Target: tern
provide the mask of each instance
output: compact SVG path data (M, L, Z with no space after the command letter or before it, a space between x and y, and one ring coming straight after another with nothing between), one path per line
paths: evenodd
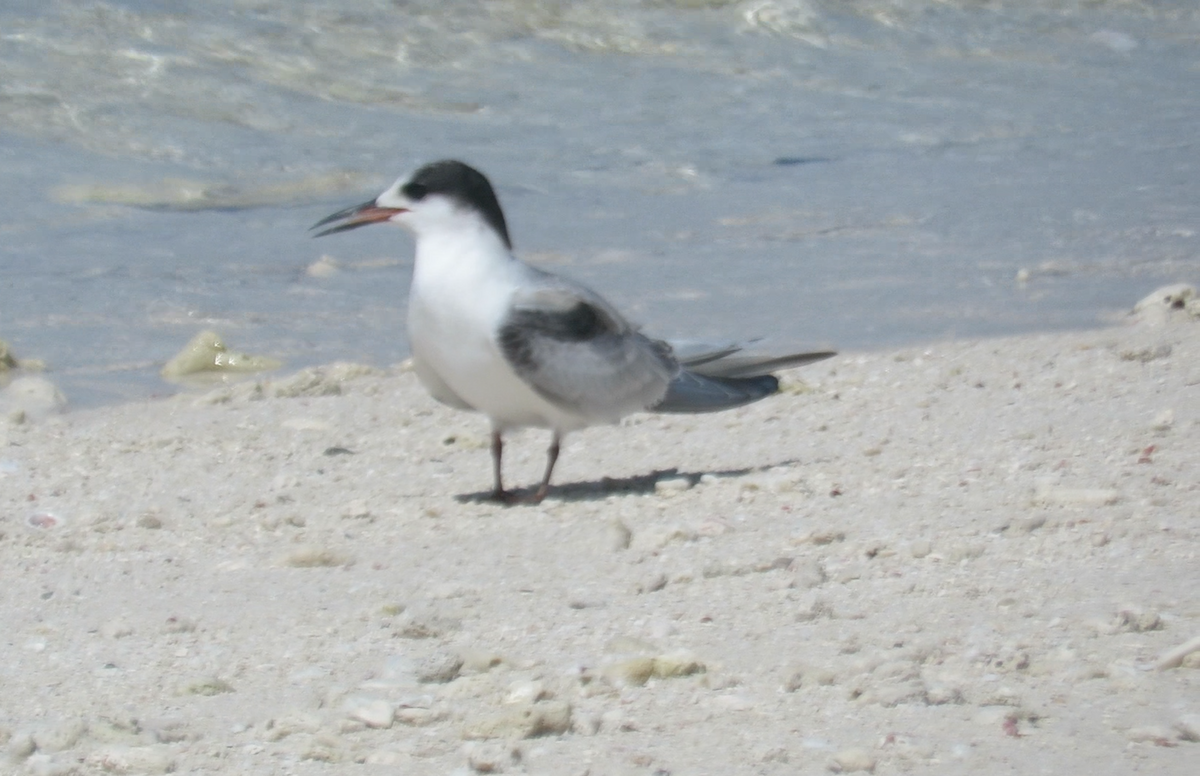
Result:
M634 412L701 413L743 406L778 392L779 383L772 371L831 357L834 351L817 351L774 357L739 356L739 346L674 348L666 342L645 336L599 295L583 285L527 264L515 256L503 212L489 179L479 171L459 161L445 160L425 165L394 184L373 200L334 213L313 226L319 237L385 221L399 224L414 234L416 245L407 321L413 368L420 382L435 399L457 409L480 412L490 418L494 484L492 498L503 503L540 502L546 497L564 434L592 425L611 424ZM543 427L553 432L543 478L535 492L526 498L504 489L502 474L503 433L522 427Z

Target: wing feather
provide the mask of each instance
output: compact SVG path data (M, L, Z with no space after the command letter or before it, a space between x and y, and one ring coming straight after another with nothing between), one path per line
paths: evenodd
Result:
M620 316L606 301L586 288L540 272L538 285L517 292L497 338L501 351L518 376L549 401L563 409L595 421L612 422L629 413L646 409L662 399L679 368L667 344L646 338Z

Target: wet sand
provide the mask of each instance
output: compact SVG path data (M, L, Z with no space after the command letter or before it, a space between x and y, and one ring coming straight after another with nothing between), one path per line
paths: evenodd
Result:
M485 421L434 404L407 371L333 366L189 395L0 425L0 558L6 589L0 603L0 738L11 773L435 774L481 772L580 774L782 774L848 771L993 774L1051 772L1191 774L1200 755L1200 521L1200 325L1181 309L1099 331L943 343L879 353L851 353L787 374L784 394L741 410L703 417L643 416L568 436L549 501L510 509L478 500L491 484ZM546 435L527 431L508 445L508 481L531 485L541 472Z

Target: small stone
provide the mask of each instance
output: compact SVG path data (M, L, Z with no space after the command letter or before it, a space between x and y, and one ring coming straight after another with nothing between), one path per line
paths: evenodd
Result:
M365 522L375 522L375 517L363 499L353 499L341 508L341 519L348 520L361 520ZM326 455L330 455L332 450L342 450L345 448L328 448L325 452Z
M1150 743L1164 746L1169 745L1175 737L1174 732L1168 727L1161 725L1147 725L1130 728L1127 732L1127 737L1130 741Z
M33 737L30 733L15 733L7 743L6 750L7 756L14 761L20 761L25 759L32 755L37 749L37 744Z
M723 711L747 711L752 710L755 706L754 702L750 699L742 695L734 694L723 694L713 698L711 702L714 707Z
M822 598L814 596L805 601L802 601L796 611L795 618L797 622L810 622L819 619L834 619L835 613L831 605Z
M980 706L1011 707L1020 707L1020 699L1017 693L1012 688L1004 686L1000 686L991 691L990 694L984 695L980 702Z
M34 733L33 738L39 751L46 752L59 752L73 748L87 733L87 724L81 719L76 718L63 721L57 724L49 726Z
M159 516L153 513L148 512L139 516L136 521L136 525L141 528L152 530L157 530L163 528L163 522Z
M661 572L651 572L648 576L635 587L635 591L640 594L655 592L659 591L666 587L668 579L665 573Z
M472 743L466 747L468 765L471 770L477 773L501 773L507 765L519 763L520 759L520 750L498 744Z
M138 720L140 728L152 737L156 742L165 744L176 743L186 740L191 737L182 719L166 717L168 718L150 718Z
M414 754L388 746L384 746L368 753L362 761L366 765L374 765L391 766L401 773L414 772ZM357 756L354 761L358 762Z
M621 660L609 664L602 669L602 673L609 681L618 686L643 686L655 672L655 658L642 656Z
M869 685L859 694L857 700L864 704L872 704L890 708L895 706L907 704L911 705L915 704L922 705L927 702L925 685L920 681L915 679L897 681L885 681Z
M921 559L927 557L932 551L932 543L926 539L918 539L910 543L909 548L910 555L915 559Z
M947 684L934 684L926 688L925 699L927 703L931 705L962 704L965 700L961 689L955 686Z
M858 748L853 748L840 751L827 762L827 769L836 773L867 772L873 772L876 766L876 758L866 750Z
M471 674L484 673L502 664L503 660L502 656L494 652L470 648L459 650L459 656L463 659L460 674L473 673Z
M0 393L0 414L19 424L29 419L39 419L62 412L67 406L67 399L51 381L41 375L19 377L11 381Z
M299 749L299 757L303 760L308 760L331 763L340 760L342 756L341 752L343 748L342 739L330 733L320 733L313 735L306 735L301 737L301 745Z
M428 639L439 638L461 627L461 622L455 619L444 617L434 612L415 612L409 611L405 615L397 625L394 632L400 637L410 639Z
M1186 659L1194 653L1200 653L1200 636L1196 636L1183 644L1173 649L1162 655L1156 663L1155 667L1160 670L1166 670L1179 667L1183 665Z
M510 683L509 690L504 702L508 704L531 704L548 698L549 694L542 682L534 680L522 680Z
M825 530L819 530L812 533L808 538L814 545L822 546L844 541L846 537L845 532L834 529L829 529Z
M163 627L165 632L173 634L190 633L194 632L198 627L195 621L185 617L172 616L168 617Z
M1178 734L1180 740L1191 742L1200 742L1200 714L1185 714L1175 723L1174 727Z
M791 565L793 586L798 589L805 590L816 588L823 584L829 579L824 567L818 560L809 558L792 561Z
M1123 350L1119 353L1119 357L1125 361L1134 361L1142 363L1148 363L1155 360L1169 357L1173 350L1171 345L1167 344L1162 344L1155 347L1134 348Z
M453 681L459 674L464 662L462 657L456 654L444 652L437 652L427 657L418 664L415 671L417 680L422 683L444 684Z
M91 739L102 743L134 746L143 743L140 725L136 719L115 719L103 717L92 721L88 725L87 735Z
M1069 488L1044 485L1038 487L1035 493L1035 501L1049 504L1093 506L1117 504L1121 499L1121 493L1114 489L1090 488Z
M269 741L278 741L293 735L302 733L313 734L321 728L322 720L317 715L302 711L295 711L286 714L276 719L269 720L265 726L267 732L265 737Z
M568 703L556 701L544 701L538 703L516 706L506 711L470 721L464 726L463 737L469 739L522 738L532 738L547 735L556 735L569 731L571 722L571 708Z
M622 709L611 709L601 713L601 729L610 732L629 732L637 730L637 726L627 715Z
M599 733L602 727L603 719L600 714L591 713L579 714L572 714L572 732L582 735L595 735Z
M443 719L445 715L441 712L428 708L413 706L404 706L395 710L395 720L403 724L415 727L424 727L439 721Z
M1041 528L1046 524L1047 518L1046 514L1037 514L1016 519L1013 523L1013 527L1020 533L1031 533Z
M175 763L169 750L160 746L127 747L110 745L97 749L87 756L85 762L106 772L160 774L171 772L175 769Z
M296 549L289 553L282 559L283 565L295 568L311 568L332 567L348 565L350 561L349 557L329 548L314 546L304 546Z
M690 652L686 650L676 650L671 652L659 655L653 658L652 672L654 677L663 678L676 678L706 672L706 666Z
M360 696L349 696L343 703L342 708L348 718L361 722L370 728L390 728L395 718L395 708L391 703L385 700Z
M613 519L608 522L606 530L607 540L607 545L615 552L627 549L630 545L632 538L632 532L625 523L618 519Z
M254 356L228 350L220 335L212 331L202 331L193 337L176 356L171 359L160 371L161 376L169 380L176 380L200 373L243 373L274 370L280 367L282 362L268 357Z
M216 677L203 677L191 681L183 685L180 689L180 694L185 695L212 696L234 692L235 688L227 682Z
M684 477L669 478L660 479L655 482L655 490L658 495L669 497L689 490L692 486L691 479Z
M1162 620L1156 612L1140 610L1136 607L1125 607L1118 613L1114 627L1114 632L1144 632L1162 629Z
M104 623L100 629L101 634L107 638L114 639L118 639L126 637L133 634L134 630L131 624L123 618L117 618Z

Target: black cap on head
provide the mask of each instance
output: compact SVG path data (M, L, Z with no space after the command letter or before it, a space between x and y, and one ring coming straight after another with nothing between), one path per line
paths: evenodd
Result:
M425 165L416 171L400 190L409 199L416 201L429 194L438 194L452 198L478 211L492 228L499 234L508 248L512 247L503 213L493 189L485 174L457 160L442 160Z

